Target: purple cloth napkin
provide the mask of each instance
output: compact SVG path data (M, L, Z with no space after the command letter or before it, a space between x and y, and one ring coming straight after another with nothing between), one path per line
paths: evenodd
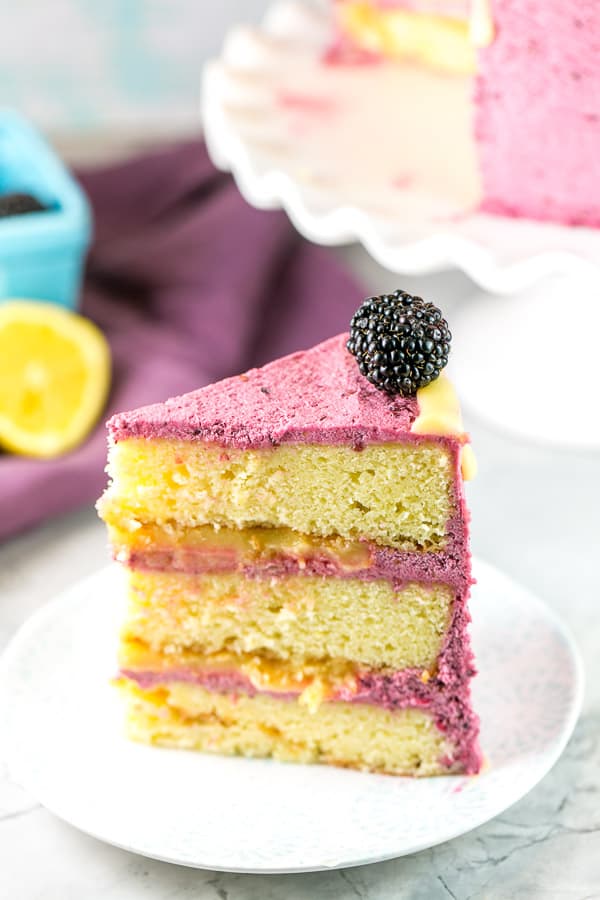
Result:
M88 261L81 311L101 326L110 341L113 357L113 383L106 414L89 439L75 451L56 460L42 461L8 455L0 455L0 540L57 514L95 501L105 485L106 440L103 421L111 413L166 399L317 342L347 328L352 313L362 298L361 291L328 252L301 239L282 212L257 211L244 202L230 177L214 169L201 142L184 144L103 169L80 173L80 179L91 200L95 217L95 239Z

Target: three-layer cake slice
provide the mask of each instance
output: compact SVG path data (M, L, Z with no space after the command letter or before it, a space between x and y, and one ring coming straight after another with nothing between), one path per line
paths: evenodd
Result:
M369 383L346 348L346 334L317 346L168 402L116 416L110 421L109 486L99 505L117 558L128 570L128 606L121 637L119 683L127 702L130 737L167 746L307 762L323 762L397 774L473 773L479 770L478 721L471 708L469 683L474 671L467 630L470 575L467 518L463 494L463 472L473 464L453 389L443 375L412 397L390 396Z

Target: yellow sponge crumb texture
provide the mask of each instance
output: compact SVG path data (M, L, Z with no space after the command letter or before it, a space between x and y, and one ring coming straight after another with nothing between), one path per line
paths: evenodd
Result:
M434 443L368 445L360 452L346 446L286 445L266 450L231 450L209 443L160 440L127 439L111 447L108 470L113 482L100 504L100 513L106 521L134 530L139 524L176 522L187 528L209 524L231 528L244 528L256 526L282 527L320 536L338 535L346 539L362 538L400 549L442 549L446 541L446 526L452 511L451 490L454 476L453 461L447 447Z
M264 653L275 658L300 660L329 658L352 661L371 666L414 667L433 669L448 627L454 595L452 588L442 585L406 584L397 592L389 581L301 576L268 579L248 578L240 574L190 575L181 573L130 571L128 611L123 633L125 640L138 640L153 649L175 652L185 649L204 654L214 653L225 649L233 653Z
M212 693L198 686L180 683L158 688L142 689L126 681L121 684L128 703L127 729L130 739L152 744L223 754L256 757L272 757L279 760L306 763L328 763L389 774L423 776L449 773L439 761L452 750L430 715L420 710L406 709L392 712L372 706L331 702L319 705L313 712L299 702L261 696L247 697Z

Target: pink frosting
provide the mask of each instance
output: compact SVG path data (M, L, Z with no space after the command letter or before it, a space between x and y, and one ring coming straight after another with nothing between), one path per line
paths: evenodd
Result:
M410 428L418 413L417 398L390 397L374 388L359 372L356 362L345 347L347 334L340 334L309 350L295 353L264 366L164 402L114 416L108 423L109 435L116 442L125 438L164 438L187 441L206 440L238 448L263 448L286 442L350 444L359 450L366 443L400 440L425 440L422 436L410 434Z
M476 129L484 192L483 208L488 212L599 227L600 223L600 15L596 0L582 0L572 4L557 0L490 0L496 35L491 45L480 50L476 88Z

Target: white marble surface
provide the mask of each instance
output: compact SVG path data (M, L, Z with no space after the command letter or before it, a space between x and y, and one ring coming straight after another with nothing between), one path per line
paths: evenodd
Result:
M459 839L409 858L346 871L290 876L242 876L190 870L148 860L102 844L75 831L44 810L0 770L0 896L18 900L147 900L151 898L209 900L331 900L337 898L436 900L440 898L547 898L551 900L600 898L600 633L598 551L600 532L600 457L518 443L467 418L480 461L480 474L470 487L474 552L503 569L541 596L569 622L582 650L588 680L584 712L570 745L551 773L524 799L492 822ZM6 542L0 549L0 647L4 645L26 617L59 590L102 565L106 559L105 534L91 509L86 509ZM403 284L443 303L448 316L475 291L468 281L454 272L421 279L403 279ZM340 250L374 290L384 290L397 281L367 261L359 250ZM568 428L568 410L558 411Z

